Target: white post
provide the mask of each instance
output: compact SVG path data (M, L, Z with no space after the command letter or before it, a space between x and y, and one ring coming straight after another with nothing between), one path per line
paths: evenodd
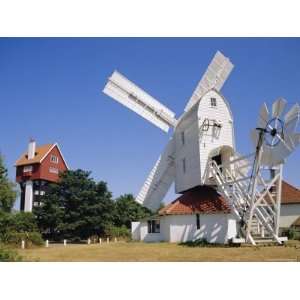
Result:
M265 236L265 230L263 226L261 228L261 237L264 238Z
M278 237L279 235L280 217L281 204L282 188L282 177L283 165L281 164L278 171L279 173L279 177L276 184L276 213L275 228L275 232Z
M102 239L100 237L99 239L99 243L101 246L102 242Z
M50 241L46 240L45 245L46 248L50 247L49 246L49 242Z
M117 238L115 236L114 240L115 244L117 242Z
M25 241L23 239L21 242L21 249L25 249Z
M64 244L65 248L67 244L67 240L65 239L64 239Z
M92 244L91 243L91 241L89 237L87 241L88 245Z
M107 237L107 243L109 243L109 237Z

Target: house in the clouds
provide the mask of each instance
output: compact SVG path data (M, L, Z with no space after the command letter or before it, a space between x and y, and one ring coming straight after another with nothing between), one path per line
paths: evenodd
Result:
M59 179L59 173L68 170L67 164L63 156L57 143L37 146L35 140L31 139L28 146L28 150L24 153L21 156L16 162L16 181L19 183L21 191L20 200L20 210L28 212L32 211L33 206L39 206L41 202L41 198L47 191L47 187L49 183L56 183Z

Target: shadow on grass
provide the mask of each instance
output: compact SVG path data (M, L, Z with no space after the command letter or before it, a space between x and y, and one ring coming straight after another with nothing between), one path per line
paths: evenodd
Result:
M205 239L196 239L198 240L184 242L177 244L180 246L191 247L193 248L198 247L202 247L219 248L225 248L234 247L238 247L241 245L237 244L230 243L226 244L210 243Z

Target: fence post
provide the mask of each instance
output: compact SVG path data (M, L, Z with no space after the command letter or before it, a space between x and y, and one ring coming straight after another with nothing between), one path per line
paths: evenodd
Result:
M99 239L99 243L101 246L102 242L102 239L100 237Z
M64 244L65 248L67 244L67 240L65 239L64 239Z
M109 243L109 237L107 237L107 243Z
M46 248L50 247L49 246L49 242L50 241L46 240L45 245Z
M117 238L115 236L114 240L115 244L117 242Z
M91 241L89 237L87 241L88 245L92 244L91 243Z
M21 242L21 249L25 249L25 241L23 239Z

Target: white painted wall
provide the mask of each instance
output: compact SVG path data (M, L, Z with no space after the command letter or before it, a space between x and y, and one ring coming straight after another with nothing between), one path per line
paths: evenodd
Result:
M196 222L196 215L169 215L160 217L160 233L148 234L147 222L141 222L139 226L140 236L140 241L151 242L156 242L163 241L176 243L190 241L198 239L205 239L211 243L227 243L228 240L236 236L237 231L235 218L229 214L212 214L210 215L200 215L200 229L197 229ZM137 239L138 234L134 233L133 239Z
M213 214L211 215L200 215L200 229L196 229L196 215L178 215L164 216L165 220L165 224L170 228L170 237L169 242L183 242L190 241L198 239L205 239L211 243L226 243L228 238L228 215L222 214ZM232 225L229 229L232 231ZM229 234L232 235L232 232Z
M281 205L280 218L280 227L285 228L290 227L300 216L300 204L291 204L285 205L287 204L283 204Z
M200 167L199 137L198 119L197 112L197 105L187 113L177 126L175 130L175 169L176 173L175 184L175 192L178 193L199 185L201 176ZM186 170L184 173L182 160L185 159ZM184 132L184 145L182 142L182 132Z
M213 120L214 118L218 123L222 125L219 135L213 135L213 128L211 127L208 132L199 131L200 141L200 147L201 171L202 180L204 180L204 172L206 168L207 162L210 157L210 155L213 150L222 146L228 146L235 150L234 134L233 119L230 109L229 105L226 101L220 94L215 91L210 91L204 95L199 104L198 109L199 129L203 122L205 118ZM210 98L216 98L217 103L217 107L211 107L210 102Z
M175 184L175 189L176 193L180 193L198 185L203 184L204 174L209 156L213 150L221 146L228 146L235 150L233 121L232 114L228 104L222 95L212 89L204 95L198 105L196 105L180 119L175 131L175 149L176 153L175 158L176 177ZM208 132L203 132L201 128L203 121L207 118L211 120L215 120L222 125L222 127L218 135L213 134L213 127L210 127ZM211 98L216 98L217 103L217 107L211 107ZM186 162L186 172L183 171L182 161L184 158ZM182 142L181 133L184 132L185 140L184 145Z
M141 240L140 233L140 226L141 222L131 222L131 235L133 240L137 241Z

